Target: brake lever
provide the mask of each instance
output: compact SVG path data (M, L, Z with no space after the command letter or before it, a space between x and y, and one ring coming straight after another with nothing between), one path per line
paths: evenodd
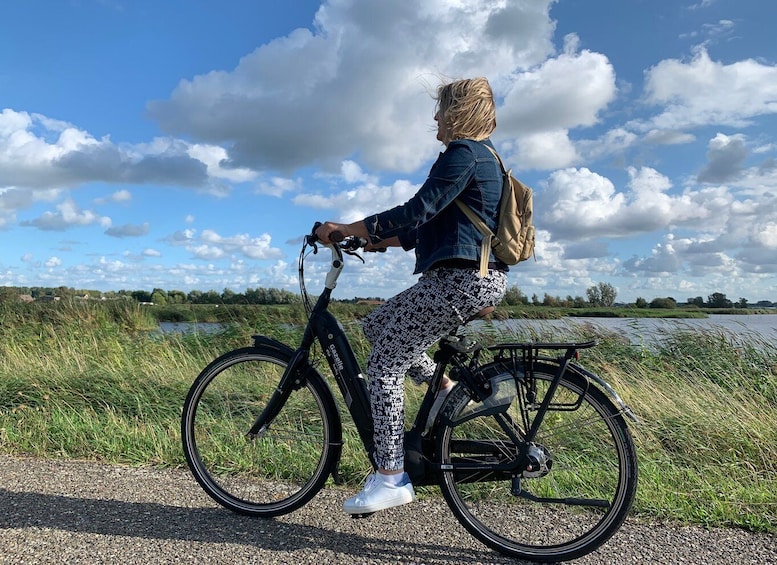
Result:
M346 248L341 248L344 253L357 258L363 262L361 263L366 263L363 257L358 253L354 250Z
M321 241L316 234L316 230L323 224L320 222L315 222L310 234L304 236L305 240L305 245L311 247L314 255L318 253L318 247L317 242Z

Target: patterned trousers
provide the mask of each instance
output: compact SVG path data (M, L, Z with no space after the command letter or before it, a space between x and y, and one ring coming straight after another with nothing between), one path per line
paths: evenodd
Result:
M507 276L502 271L491 270L486 277L479 278L477 270L440 268L425 272L415 285L395 296L364 318L364 333L372 345L366 367L374 426L374 439L376 446L376 461L381 469L398 470L404 467L404 377L407 373L416 384L428 382L433 374L435 365L426 352L434 343L486 307L498 304L506 292Z

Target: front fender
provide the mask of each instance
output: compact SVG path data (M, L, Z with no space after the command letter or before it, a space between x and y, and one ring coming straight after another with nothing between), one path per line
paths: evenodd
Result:
M283 354L289 361L294 356L295 352L292 348L279 341L264 335L254 335L252 338L254 342L254 347L261 348L269 348Z

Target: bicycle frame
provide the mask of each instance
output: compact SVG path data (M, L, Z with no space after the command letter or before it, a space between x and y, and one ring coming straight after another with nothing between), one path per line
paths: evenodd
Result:
M328 310L332 292L343 269L343 250L336 242L322 246L330 249L332 256L323 291L312 308L299 348L295 351L282 344L264 336L254 336L255 345L283 349L291 359L272 397L249 431L247 436L255 437L272 423L293 390L304 387L308 370L314 370L308 357L316 339L320 345L373 467L378 468L374 459L374 426L366 381L353 350L341 325ZM577 354L577 350L596 346L596 341L581 343L525 343L503 344L487 348L497 352L496 359L511 360L512 366L528 368L530 374L534 358L539 358L539 350L564 350L557 358L551 359L558 367L549 389L540 403L531 426L521 438L516 437L495 411L494 416L499 424L520 448L513 460L506 464L479 465L478 469L513 473L522 471L527 464L529 447L552 403L555 390ZM449 470L438 463L428 461L423 443L431 439L423 426L449 363L463 369L465 360L477 365L477 353L473 358L472 353L481 349L469 349L457 343L443 341L435 357L436 369L416 417L414 426L405 435L405 467L415 485L432 484L439 472ZM575 364L576 372L602 386L616 401L627 416L634 419L633 414L606 382ZM482 400L490 394L472 379L472 372L462 371L458 380L468 388L477 400ZM460 470L468 470L465 464Z

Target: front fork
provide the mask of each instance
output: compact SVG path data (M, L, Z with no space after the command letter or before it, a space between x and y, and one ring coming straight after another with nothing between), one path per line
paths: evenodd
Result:
M307 372L312 369L309 360L309 352L314 340L313 335L317 338L350 414L354 421L361 440L371 461L375 467L374 452L373 423L366 383L354 353L342 328L334 317L326 309L314 312L305 331L300 348L295 351L284 347L284 352L291 358L276 388L266 406L247 433L248 438L255 438L270 426L274 418L278 415L293 391L305 386L307 378ZM255 336L258 345L279 347L277 343L261 336Z
M284 372L276 389L273 393L264 409L257 418L252 426L246 434L250 439L254 439L263 433L277 416L293 391L301 388L306 382L305 369L308 365L308 351L301 349L296 351Z

